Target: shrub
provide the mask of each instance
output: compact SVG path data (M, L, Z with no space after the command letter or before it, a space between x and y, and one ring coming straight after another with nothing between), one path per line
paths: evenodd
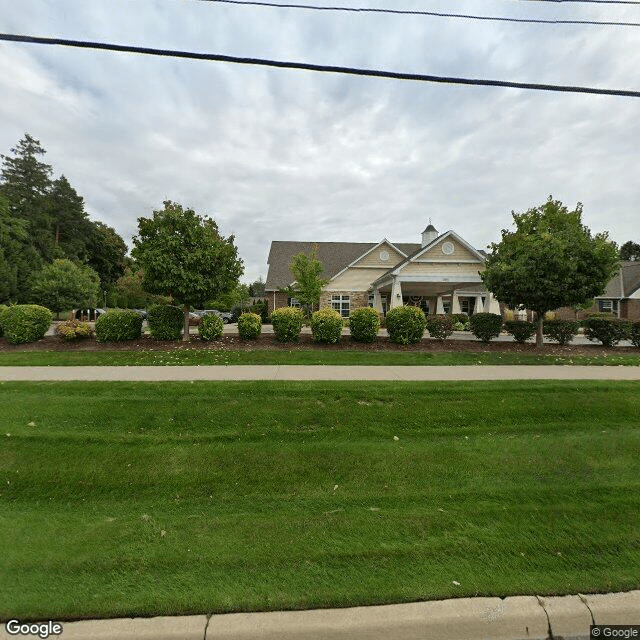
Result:
M456 325L460 323L456 319L456 315L431 315L426 318L426 327L431 337L444 341L446 339L454 332Z
M285 342L298 341L303 324L304 318L302 311L294 307L283 307L273 311L271 318L274 332L278 341Z
M352 339L357 342L370 343L376 339L380 325L380 315L373 307L363 307L354 310L350 315L349 321L349 326Z
M633 345L636 347L640 347L640 322L634 322L630 327L630 334L629 336Z
M0 317L5 310L9 308L8 306L4 305L0 305ZM4 336L3 335L3 331L1 323L0 324L0 337Z
M16 305L7 308L0 313L0 325L8 342L12 344L18 344L38 341L43 338L51 324L53 316L50 310L44 307L37 305Z
M224 324L222 319L215 314L211 314L202 317L200 324L198 326L198 333L202 340L209 341L218 339L223 333Z
M500 314L486 313L483 312L475 314L470 317L470 328L475 337L487 344L492 339L499 336L502 326L502 318Z
M312 314L310 325L314 341L318 343L329 344L334 344L340 341L343 325L343 320L340 314L335 310L329 307L325 307Z
M184 325L184 312L178 307L171 305L154 305L148 310L147 319L150 332L153 337L159 340L175 340L179 339Z
M89 338L93 336L93 331L88 323L75 320L72 320L60 323L56 326L55 331L56 335L63 341L71 341L77 339Z
M559 319L555 320L545 320L543 323L543 334L562 345L567 344L573 340L574 335L578 332L579 324L577 321L562 320Z
M507 333L513 336L516 342L523 344L536 333L536 326L533 322L517 320L507 320L504 324Z
M454 319L454 323L467 324L469 319L469 316L465 313L459 313L455 314L450 314L450 317Z
M391 341L400 344L410 344L420 342L423 337L426 324L426 319L424 313L420 308L412 306L400 306L392 309L386 314L386 327Z
M130 310L111 310L99 316L95 324L95 328L96 338L98 342L115 342L138 339L142 333L142 327L143 319L141 315L134 311Z
M629 322L613 317L595 316L591 316L582 321L586 337L592 341L599 340L603 346L610 347L614 346L621 340L625 338L629 335Z
M249 308L249 312L257 314L261 317L262 324L266 324L269 318L267 300L259 300L253 305Z
M261 331L262 323L260 315L253 313L244 313L239 316L237 324L238 324L238 330L240 338L245 339L255 339L260 335Z

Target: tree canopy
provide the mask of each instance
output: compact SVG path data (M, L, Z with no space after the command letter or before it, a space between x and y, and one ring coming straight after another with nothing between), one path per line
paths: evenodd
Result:
M189 341L188 313L192 305L200 306L207 300L227 293L235 287L244 270L243 263L238 257L233 234L227 238L222 237L214 220L197 215L192 209L184 209L180 204L165 200L163 210L153 211L153 218L138 218L138 235L134 237L132 255L143 269L143 288L150 293L169 296L184 309L185 321L184 341Z
M100 284L98 275L94 270L85 265L78 265L67 259L58 259L49 264L45 265L42 270L34 274L31 293L33 302L44 306L58 314L62 311L77 308L89 308L97 306Z
M298 254L293 257L289 268L295 279L295 282L283 291L290 296L296 298L305 309L306 313L310 314L319 301L323 289L330 280L320 277L324 270L322 263L317 259L317 248L315 245L311 251L310 257L303 253Z
M620 247L620 259L626 261L640 261L640 244L632 241L628 241Z
M516 231L502 230L502 241L490 245L491 252L486 261L486 269L481 275L483 282L496 298L513 309L523 306L536 312L539 324L537 339L538 344L542 344L542 323L545 312L565 306L576 306L603 293L608 282L619 269L618 253L615 245L609 241L607 232L593 235L582 222L582 206L579 202L574 210L570 211L559 201L554 201L551 196L544 204L520 214L512 212Z

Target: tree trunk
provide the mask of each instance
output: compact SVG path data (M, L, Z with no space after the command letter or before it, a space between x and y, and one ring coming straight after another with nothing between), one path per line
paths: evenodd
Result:
M536 335L536 347L543 347L543 329L544 313L537 313L537 319L538 323Z
M189 326L189 309L191 308L187 304L184 308L184 328L182 341L189 342L190 337Z

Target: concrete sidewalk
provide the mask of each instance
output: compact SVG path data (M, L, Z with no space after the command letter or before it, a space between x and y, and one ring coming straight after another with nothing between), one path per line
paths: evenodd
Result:
M401 381L457 381L494 380L640 380L640 367L622 366L523 365L473 366L345 366L319 365L242 365L208 366L41 366L0 367L0 381L138 381L261 380L298 381L306 380Z
M640 590L627 593L554 597L525 596L502 598L466 598L394 605L302 611L124 619L62 623L62 633L59 637L63 640L522 640L589 640L589 625L640 625ZM0 640L13 638L2 624Z

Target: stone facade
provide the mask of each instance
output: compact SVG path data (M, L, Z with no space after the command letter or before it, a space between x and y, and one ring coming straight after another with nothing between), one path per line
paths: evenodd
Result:
M350 312L358 308L368 306L369 299L369 295L367 291L325 291L321 294L319 308L328 307L332 307L332 296L336 295L349 296Z

